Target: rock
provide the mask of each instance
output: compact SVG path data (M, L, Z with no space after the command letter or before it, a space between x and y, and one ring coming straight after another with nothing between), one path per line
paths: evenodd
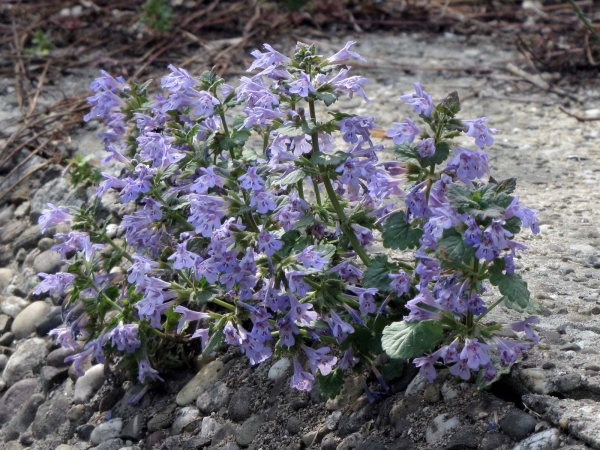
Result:
M176 412L174 421L171 427L171 435L176 435L180 434L184 431L191 431L197 427L197 423L199 418L199 412L197 408L193 407L185 407Z
M55 244L54 239L48 237L44 237L38 242L38 246L37 248L42 252L49 250Z
M96 447L95 446L95 450L133 450L129 447L125 447L125 442L122 440L118 438L114 438L102 443Z
M40 372L40 379L43 393L47 393L56 386L60 384L67 378L68 374L68 368L64 367L62 368L58 368L50 366L43 366Z
M519 445L515 446L513 450L555 450L559 448L561 443L561 435L559 429L550 429L535 434L519 443Z
M52 307L48 313L39 322L35 329L36 333L41 336L47 336L52 329L60 327L63 323L62 312L62 308L57 306L58 307Z
M559 348L561 351L577 351L581 350L581 348L578 344L574 343L570 343L564 345Z
M82 377L78 378L75 384L73 399L74 403L85 403L90 400L105 382L104 371L104 364L97 364L88 369Z
M296 416L292 416L288 418L288 419L286 427L287 431L291 434L297 434L302 430L303 426L303 422Z
M10 346L14 340L14 334L10 332L5 332L0 338L0 346Z
M357 376L346 377L344 385L340 394L333 399L327 400L326 407L328 411L340 410L354 403L363 393L361 378Z
M305 408L309 406L309 400L303 396L299 396L301 397L295 397L290 403L290 408L294 411L298 411Z
M28 216L31 204L29 201L26 201L22 203L15 209L14 213L14 217L18 219L23 219L27 214Z
M248 419L252 413L252 406L253 390L247 387L243 387L233 394L229 402L228 409L228 413L229 419L235 422L242 422Z
M267 377L271 380L276 381L285 376L291 367L291 361L287 358L283 358L278 360L275 364L273 364L269 370Z
M221 424L211 417L204 417L202 420L201 427L200 436L205 437L211 437L218 429L222 427Z
M4 445L3 450L23 450L24 448L22 444L20 442L16 441L10 441L12 442L8 442Z
M14 320L11 329L12 333L15 335L16 339L22 339L28 336L35 332L37 325L44 319L50 307L43 301L37 301L30 304L19 313Z
M0 268L0 294L4 292L4 291L9 285L10 284L14 274L12 270L9 268Z
M35 222L41 214L42 210L47 209L47 203L52 203L56 205L80 207L87 199L84 191L78 190L73 190L67 179L62 177L58 177L51 180L45 184L43 189L39 189L34 195L31 201L31 208L30 215Z
M323 439L321 443L321 450L336 450L337 446L336 438L335 433L328 433Z
M431 384L427 386L426 387L422 396L424 400L428 403L436 403L441 400L441 398L440 389L438 385Z
M522 369L520 372L519 377L523 383L531 392L541 394L548 394L551 390L551 385L548 376L548 372L541 369L533 368L528 369Z
M83 424L76 429L77 436L84 441L89 442L91 437L91 435L95 428L94 425L90 424Z
M349 450L354 449L358 447L362 441L362 436L358 431L348 436L340 442L340 443L336 448L336 450Z
M71 407L67 413L67 417L69 421L75 422L79 420L83 415L85 411L85 406L80 404L79 405L75 405Z
M111 439L117 438L120 434L123 427L123 422L121 418L116 418L102 423L93 429L90 438L90 442L94 445L98 445Z
M4 354L0 354L0 371L4 369L5 368L9 358L8 357L8 356Z
M534 417L520 410L513 410L508 412L500 422L500 426L502 431L517 442L521 441L534 431L537 421Z
M456 388L456 387L452 382L448 381L445 381L441 388L441 393L443 398L445 402L449 402L449 401L454 399L459 396L459 392Z
M330 430L336 430L338 426L340 420L342 416L342 412L340 411L335 411L332 413L326 418L325 423L326 427Z
M4 314L0 314L0 334L4 333L10 330L11 324L12 326L12 321L13 319L9 316Z
M474 427L467 426L460 429L451 437L449 442L445 449L446 450L455 450L478 449L483 437L481 435Z
M149 433L153 433L158 431L162 429L169 428L173 422L173 413L178 405L175 404L170 404L159 411L156 415L149 420L148 425L147 424Z
M375 437L369 437L362 443L356 447L356 450L386 450L386 448L382 441L379 438Z
M410 426L410 423L407 419L407 417L421 410L421 401L419 397L407 397L396 402L391 409L389 415L389 419L392 426L396 431L395 435L398 436Z
M124 389L118 385L105 394L102 398L99 404L99 412L105 412L111 410L123 397L125 393Z
M347 436L355 432L359 431L363 424L375 417L376 409L374 405L370 403L366 403L361 407L356 408L352 413L346 413L341 417L338 428L338 436L343 437Z
M80 350L78 349L73 350L71 349L59 348L50 352L46 358L46 364L50 366L57 367L67 367L69 363L65 363L63 359L76 353Z
M255 415L246 420L238 429L235 434L237 444L238 444L242 447L246 447L250 445L256 436L261 426L265 421L265 415Z
M67 419L66 415L70 407L70 402L68 398L62 395L56 395L49 399L38 408L35 418L31 426L32 433L35 439L39 440L43 439L50 434L56 431Z
M210 445L215 446L220 443L226 438L235 434L237 428L234 424L230 422L226 422L226 423L215 431Z
M43 236L39 225L34 225L27 228L16 238L12 244L13 252L18 252L22 250L27 251L37 247L38 243L42 238ZM46 231L45 235L54 234L53 227L48 228Z
M15 205L11 204L12 205L4 205L4 206L0 211L0 226L4 225L13 218L14 213L15 209Z
M497 450L510 442L510 438L504 434L499 432L492 432L486 434L482 440L481 445L481 450Z
M42 394L33 394L23 405L7 427L7 432L9 431L16 432L18 434L25 432L34 421L38 408L45 402L45 396Z
M319 444L324 437L329 433L329 430L325 427L318 428L320 429L309 431L311 432L305 433L302 437L302 442L305 447L311 447L311 445Z
M9 244L13 242L27 229L27 225L24 221L16 220L12 220L3 226L0 230L0 243L5 244Z
M425 389L430 383L419 373L410 383L407 388L405 392L405 396L407 397L411 396L418 395L425 390Z
M0 400L0 425L9 422L18 410L33 394L37 386L37 380L33 379L25 379L16 383L7 391L4 394Z
M217 380L217 382L208 386L204 392L197 398L196 405L202 414L209 414L218 411L228 403L230 394L230 389L223 383Z
M60 271L60 269L62 262L60 254L57 251L48 250L41 253L34 258L33 267L36 273L41 273L54 274Z
M556 364L553 362L548 361L543 364L542 367L545 370L551 370L555 368L556 368Z
M0 310L5 314L13 318L14 318L31 303L26 300L17 296L9 296L4 298L0 304Z
M202 368L198 374L191 379L177 395L176 402L179 406L185 406L197 400L198 396L203 393L206 387L218 380L220 378L223 367L223 363L220 361L213 361Z
M428 425L426 432L426 440L428 444L433 444L441 440L448 431L459 426L460 424L459 419L455 416L448 419L446 414L440 414L433 419Z
M142 430L143 426L144 418L142 414L136 414L125 426L122 431L120 437L123 439L137 441L141 439L142 435Z
M45 340L38 338L33 338L23 342L11 356L6 366L2 375L3 380L9 385L13 384L32 374L35 369L39 369L42 365L47 353Z

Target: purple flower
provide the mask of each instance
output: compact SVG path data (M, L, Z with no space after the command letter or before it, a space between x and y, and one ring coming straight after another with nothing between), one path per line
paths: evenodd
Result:
M484 373L483 378L487 381L491 381L495 379L497 375L497 370L494 365L490 362L484 368Z
M292 206L288 204L286 204L273 216L275 220L277 220L283 229L287 232L293 229L295 224L302 214L298 211L293 211Z
M534 324L539 323L539 319L535 316L532 316L523 321L517 322L503 326L503 328L512 330L518 332L525 332L526 336L530 338L535 344L539 344L539 340L537 336L534 332L530 325Z
M137 336L138 332L138 324L128 324L124 325L121 321L115 328L106 335L106 337L112 340L112 344L120 351L125 351L128 353L132 353L141 346L141 343Z
M398 297L404 294L409 292L412 280L411 278L404 270L400 269L398 274L388 274L388 277L392 280L390 283L390 287L397 292Z
M353 367L360 362L360 359L355 357L354 356L352 352L352 347L351 344L345 352L344 355L340 361L339 366L344 370L348 370L348 369Z
M247 173L239 177L238 180L242 182L240 185L242 188L247 190L252 189L256 191L260 191L264 188L265 182L257 173L257 167L252 166L248 168Z
M469 380L471 377L471 373L469 368L467 359L461 359L456 363L449 368L450 373L456 376L458 376L464 380Z
M304 325L308 326L318 319L318 314L314 311L310 311L313 309L313 305L309 303L300 303L294 295L288 292L288 296L290 303L290 310L288 314L291 320L295 322L299 322Z
M67 208L62 206L58 206L58 207L51 203L47 203L48 209L42 210L42 213L38 220L42 233L44 233L47 228L52 225L62 223L66 223L70 225L73 218L69 213Z
M257 68L265 69L271 66L274 66L290 61L289 58L278 52L271 46L268 44L263 44L263 48L265 48L268 52L262 53L258 50L251 51L251 55L255 57L256 59L247 71L249 72Z
M440 350L430 355L414 359L413 362L416 367L420 368L419 373L432 384L437 375L434 366L435 362L439 359L440 354Z
M182 316L178 323L177 330L177 334L181 333L183 329L186 322L191 322L209 318L209 314L203 312L199 312L193 311L181 305L179 305L172 310L176 313L182 314Z
M465 221L468 227L466 231L463 234L464 239L466 244L472 245L476 246L480 244L482 240L482 232L479 226L476 221L472 216L468 216L468 217Z
M277 203L272 200L276 197L269 193L262 191L254 191L251 197L249 206L257 208L258 213L265 214L269 211L275 210Z
M420 156L423 158L429 157L434 155L436 150L435 145L433 138L428 138L421 141L417 144L417 150Z
M289 83L289 92L297 94L301 97L307 97L311 93L315 93L316 90L310 81L308 76L305 72L301 72L300 78L295 81Z
M342 280L348 283L357 283L364 273L359 269L351 264L347 259L329 270L329 273L334 272L338 274Z
M342 342L346 339L348 334L351 334L355 331L353 326L341 319L339 315L335 311L329 310L330 317L324 320L329 324L333 336Z
M489 129L485 123L487 121L487 117L483 117L478 119L472 120L463 120L462 122L469 127L467 133L468 136L475 138L475 142L477 146L483 149L486 146L490 146L493 144L494 140L491 135L497 134L501 131L494 129Z
M327 258L324 258L322 253L318 251L314 251L314 245L309 245L311 246L306 247L303 251L295 256L296 259L302 263L305 268L313 267L315 269L320 270L329 262Z
M427 217L429 213L429 209L427 203L426 196L426 192L428 184L428 181L425 181L414 186L406 196L405 203L412 218L416 218Z
M456 362L459 360L458 350L459 338L456 338L451 344L445 346L440 349L440 355L446 365Z
M293 359L294 373L291 379L290 383L290 387L294 388L298 390L310 391L312 388L312 384L314 381L314 376L304 370L295 356Z
M87 98L87 101L92 107L89 113L82 118L86 122L98 118L107 118L116 110L121 108L124 104L123 100L121 98L111 91L102 90L97 92L96 94Z
M34 291L33 295L39 295L46 292L52 295L56 293L64 297L66 290L72 283L75 278L74 274L60 272L55 274L38 273L38 276L43 278L43 279Z
M407 116L406 122L402 123L392 123L395 127L388 130L386 134L393 139L394 144L399 145L403 144L405 141L411 143L413 142L415 138L421 131Z
M191 339L201 338L201 350L204 350L209 340L209 329L207 328L199 328L192 334Z
M391 177L385 172L379 170L374 173L370 180L368 185L369 195L375 199L385 199L392 195L401 196L405 195L404 191L401 189L400 185L404 183L404 180Z
M477 246L476 244L477 250L475 254L476 258L485 258L489 262L495 259L499 254L501 249L497 248L493 243L491 234L488 232L484 232L482 240Z
M153 270L158 268L158 263L152 260L141 255L137 254L138 255L132 255L134 262L128 269L129 274L127 279L130 284L134 284L141 283L143 280L145 275L149 273Z
M177 270L181 270L185 268L194 268L196 260L199 256L187 250L187 241L177 245L177 250L167 259L173 261L173 268Z
M363 314L370 314L376 312L376 304L374 296L379 292L377 288L363 288L351 286L347 286L347 289L354 293L358 295L359 309Z
M104 158L101 162L101 164L106 164L110 162L112 160L118 161L122 163L128 164L129 160L123 156L121 152L113 145L106 145L106 149L109 153L109 155Z
M507 247L507 242L506 237L511 237L514 235L502 227L505 223L505 221L497 220L493 220L490 226L484 230L484 233L488 232L491 239L493 245L496 250L502 250Z
M463 349L459 355L461 360L467 360L468 367L473 370L477 370L480 366L484 366L490 362L490 358L487 352L490 348L490 346L483 343L479 343L477 338L472 339L466 339Z
M272 256L276 251L280 250L283 246L283 241L276 239L276 236L267 232L264 230L259 233L257 237L258 245L258 251L263 252L268 256Z
M538 234L540 230L538 223L539 219L536 215L539 211L527 208L526 209L523 205L519 204L519 197L515 197L510 204L506 210L505 217L507 219L514 217L518 217L521 221L524 227L530 227L534 234Z
M302 344L302 348L308 357L309 359L309 364L312 372L315 376L318 370L320 371L321 375L326 376L333 370L333 366L338 362L336 357L327 355L330 351L330 347L323 347L316 350L306 346Z
M374 128L374 118L369 116L354 116L341 120L338 125L343 136L344 141L350 143L358 143L361 137L365 142L370 142L370 130Z
M138 379L141 383L145 382L147 378L154 380L159 380L165 382L158 374L160 373L158 371L152 368L147 358L145 358L139 361Z
M199 168L203 175L197 178L194 183L190 186L190 190L197 193L202 194L206 194L210 188L217 186L222 188L227 180L227 179L218 175L213 172L217 167L213 165L206 168Z
M199 81L192 77L185 69L181 68L177 68L173 65L169 65L168 68L171 72L171 74L161 77L161 87L171 92L175 92L191 88L199 84Z
M461 147L452 147L456 155L448 164L445 170L455 170L457 176L461 181L467 185L471 185L471 180L483 178L485 174L489 174L488 159L486 152L468 149Z
M364 77L356 76L345 78L345 76L349 69L341 69L340 71L330 82L334 87L337 90L348 93L350 98L353 98L353 94L356 93L364 99L367 103L371 102L366 96L361 86L369 81Z
M300 333L299 329L292 318L292 315L288 313L287 315L282 318L277 320L277 326L279 330L280 344L290 347L295 344L295 340L294 336Z
M514 343L506 339L501 338L497 337L493 337L493 340L496 345L497 346L500 358L500 364L504 366L513 364L517 360L524 350L528 350L530 348L526 344L518 343Z
M352 57L363 61L368 62L364 58L357 53L349 50L351 46L355 44L355 41L348 41L343 48L338 52L326 60L331 64L335 64L348 59Z
M200 91L195 107L194 113L198 115L211 116L214 114L214 106L220 104L219 100L206 91Z
M267 127L267 122L271 120L283 118L285 116L284 113L279 110L274 110L257 106L252 108L246 108L244 111L248 116L243 123L238 129L239 130L251 128L254 124L262 127Z
M119 190L125 187L126 183L122 180L115 177L107 173L102 172L101 175L106 179L99 183L99 187L96 190L96 194L100 197L106 190L111 189L115 189Z
M357 224L352 224L351 227L354 231L359 243L362 247L367 247L371 245L373 240L373 234L371 230Z
M97 92L101 90L105 90L115 92L123 89L126 83L123 77L120 76L115 79L110 74L103 70L100 70L102 76L97 78L90 83L90 89L95 92Z
M414 82L415 92L411 94L407 94L399 97L398 100L402 100L411 105L417 114L422 114L426 117L430 116L433 110L433 106L432 97L423 90L419 82Z
M76 350L79 346L73 336L72 330L68 327L63 327L61 328L56 328L49 331L48 335L56 337L56 343L60 345L64 349Z

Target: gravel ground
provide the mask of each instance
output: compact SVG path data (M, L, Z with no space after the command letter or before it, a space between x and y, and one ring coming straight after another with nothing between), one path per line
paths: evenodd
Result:
M488 117L490 125L502 130L489 152L491 173L498 179L518 176L517 194L527 206L540 210L542 234L522 233L529 250L517 264L541 308L538 329L542 341L493 393L479 392L442 374L434 387L427 387L410 369L394 384L391 396L371 406L365 402L358 387L349 382L342 398L325 404L314 391L310 396L289 391L287 384L266 376L270 364L251 371L235 351L218 357L225 365L221 379L233 394L245 386L251 389L243 415L231 401L200 420L199 410L172 403L193 372L175 374L169 388L148 395L137 409L124 405L122 388L105 383L95 387L81 404L71 404L83 382L72 373L49 376L52 354L48 337L17 339L24 331L0 321L0 368L6 366L0 403L0 433L7 449L87 449L107 426L106 410L132 428L137 413L142 424L138 434L119 432L101 442L98 448L151 448L152 442L162 443L160 448L220 448L244 446L255 449L303 448L343 449L516 449L600 448L600 248L600 230L595 221L598 214L599 122L579 122L558 109L562 105L590 116L600 116L600 83L582 74L560 81L560 87L572 97L546 92L500 69L520 56L513 48L499 48L491 37L384 35L350 36L317 43L324 52L333 52L349 39L358 41L357 50L370 62L355 71L371 79L365 90L374 103L369 104L356 100L342 100L340 108L375 116L382 130L413 112L394 99L411 90L413 81L420 81L436 100L456 89L462 99L462 118ZM17 317L29 301L39 267L54 263L45 251L49 246L33 225L43 201L87 202L91 192L72 192L52 171L18 190L19 202L0 211L0 286L2 317ZM40 106L51 103L58 94L82 94L96 70L84 69L50 85L40 98ZM94 123L73 132L69 146L82 154L102 157L102 148L95 136ZM0 126L18 116L12 80L0 80ZM212 432L201 430L208 417L232 430L220 444ZM522 315L499 306L489 318L503 323L522 319ZM49 322L58 309L49 301L34 304L36 313ZM0 189L14 181L0 177ZM445 72L426 69L441 66L451 68ZM39 381L30 386L23 378L33 377ZM186 420L183 434L173 431ZM279 46L285 51L294 44L286 41ZM495 67L486 74L476 69ZM11 369L18 362L23 371ZM581 106L573 98L586 99ZM556 75L544 74L551 81ZM43 327L36 332L43 337Z

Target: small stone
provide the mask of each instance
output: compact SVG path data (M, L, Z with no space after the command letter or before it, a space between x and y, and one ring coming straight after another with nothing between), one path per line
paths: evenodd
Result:
M65 363L63 359L76 353L80 350L75 348L74 350L70 349L59 348L50 352L46 358L46 364L50 366L57 367L67 367L69 363Z
M550 383L548 377L548 373L541 369L535 368L521 370L519 376L524 385L532 392L539 394L546 394L550 392L551 388Z
M571 343L561 346L560 349L562 351L577 351L581 350L581 347L575 343Z
M105 382L104 371L104 364L97 364L88 369L83 376L77 379L74 389L74 395L73 399L74 403L85 403L90 400Z
M45 339L35 338L24 340L10 358L3 372L2 377L7 384L11 385L25 378L31 374L33 370L40 367L43 363L47 351Z
M521 410L513 410L508 412L500 422L500 426L502 431L517 442L521 441L534 431L537 421L534 417Z
M367 402L364 406L355 408L352 412L345 413L340 420L338 430L338 436L344 437L360 430L365 423L375 418L376 413L376 409L373 404Z
M302 422L299 418L295 416L291 416L288 420L286 427L287 431L291 434L297 434L302 430L303 426L302 427Z
M22 219L29 214L31 203L28 201L26 201L22 203L15 209L14 213L14 217L18 219Z
M553 362L552 362L548 361L550 362L545 362L542 366L543 369L546 370L550 370L556 368L556 364Z
M357 432L345 437L336 448L336 450L350 450L354 449L358 447L362 441L362 437L361 433Z
M175 404L170 404L161 410L153 417L148 421L148 432L153 433L159 431L159 430L169 428L173 422L173 413L178 405Z
M430 384L430 385L426 387L423 393L423 398L426 402L430 403L434 403L439 402L441 398L439 386Z
M197 398L196 405L202 414L209 414L218 411L228 403L230 394L230 390L224 382L217 381L217 382L208 386L204 392Z
M405 392L406 397L417 395L424 391L425 389L430 383L419 373L410 383L407 388Z
M176 402L179 406L185 406L197 400L198 396L203 393L206 388L220 378L223 367L223 363L220 361L213 361L201 369L196 376L189 381L177 395Z
M79 420L83 415L85 411L85 406L80 404L79 405L75 405L71 407L67 413L67 417L70 421L75 422Z
M34 420L38 409L45 401L45 396L42 394L33 394L20 409L7 428L7 430L14 431L17 435L25 432Z
M337 429L340 420L342 416L342 412L340 411L335 411L329 415L325 420L325 424L328 429L332 431Z
M499 432L492 432L490 433L486 433L483 438L481 444L481 450L497 450L502 447L510 443L510 438L504 434Z
M321 450L336 450L337 446L336 438L335 433L328 433L323 439L321 443Z
M459 426L460 424L459 419L455 416L447 419L447 414L440 414L433 419L428 425L426 432L426 440L428 444L433 444L441 440L448 431Z
M201 427L200 436L205 437L211 437L222 425L213 418L211 417L204 417L202 420Z
M15 338L14 334L11 332L5 332L0 338L0 346L4 346L7 347L11 345Z
M447 402L454 399L459 396L459 391L456 389L454 384L448 381L445 381L441 388L441 393L445 402Z
M460 429L451 437L448 444L445 448L445 450L455 450L478 449L480 445L482 438L481 434L473 427L468 426Z
M34 392L37 386L37 380L32 378L19 381L9 388L4 394L0 400L0 425L9 422L18 410Z
M4 354L0 354L0 371L4 369L5 368L8 361L8 356Z
M97 446L94 450L134 450L132 449L124 446L126 445L124 441L119 438L113 438L115 439L110 439L104 442Z
M90 424L84 424L76 428L76 430L77 436L84 441L88 442L90 440L92 432L94 431L94 425Z
M177 411L175 415L175 419L171 427L171 435L174 436L180 434L184 431L191 431L197 427L197 423L199 419L199 412L197 408L193 407L185 407Z
M307 398L301 397L296 397L290 402L290 406L293 411L298 411L305 408L309 406L309 402Z
M44 237L38 243L38 249L42 252L49 250L53 245L54 247L54 241L52 238Z
M0 268L0 294L4 292L4 291L9 285L10 284L14 274L12 270L9 268Z
M58 306L50 308L49 312L41 319L35 329L36 333L40 336L46 337L49 332L53 329L60 327L63 323L62 312L62 308Z
M227 422L215 431L211 441L211 446L215 446L220 443L225 439L230 436L234 435L236 430L236 426L231 422Z
M585 365L584 368L585 370L594 371L600 371L600 365L592 364L587 364L589 365Z
M265 421L265 416L261 415L255 415L246 420L239 428L235 434L236 438L236 442L242 447L246 447L250 445L258 433L261 426Z
M0 304L0 310L5 314L13 318L14 318L31 303L26 300L17 296L9 296L4 298Z
M243 387L233 394L229 402L228 409L228 413L229 419L235 422L242 422L249 418L252 413L252 408L253 390L247 387Z
M35 419L31 426L32 433L35 439L40 440L44 439L50 434L56 431L67 419L66 415L70 408L70 401L65 395L55 395L41 405L37 411Z
M123 439L137 441L141 439L142 435L142 431L144 418L142 414L136 414L125 426L122 431L120 437Z
M43 273L54 274L60 271L60 268L62 264L61 256L57 251L48 250L41 253L34 259L33 266L34 270L38 273Z
M111 410L123 397L125 393L124 388L118 386L113 389L109 390L109 392L104 395L101 400L99 404L99 412L105 412Z
M43 366L40 372L40 378L42 390L45 393L47 393L56 386L60 384L67 378L68 374L68 370L66 367L60 368L49 366Z
M275 364L273 364L269 370L267 377L271 380L276 381L285 376L291 367L291 361L287 358L283 358L278 360Z
M90 438L90 442L94 445L98 445L111 439L117 438L120 434L123 427L123 422L121 418L117 418L104 422L95 427L91 434Z
M12 326L12 321L13 319L9 316L4 314L0 314L0 334L4 333L10 330L11 324Z
M367 439L356 447L356 450L386 450L386 446L384 444L379 438L375 437L368 437Z
M513 450L555 450L559 448L561 443L561 435L559 429L550 429L533 435L519 443Z
M37 301L32 303L25 308L17 315L12 324L11 330L17 339L22 339L29 336L36 330L36 326L44 319L50 307L43 301Z

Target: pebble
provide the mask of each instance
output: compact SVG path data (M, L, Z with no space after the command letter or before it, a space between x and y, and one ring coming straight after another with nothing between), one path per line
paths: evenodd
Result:
M49 250L55 244L54 239L46 237L43 237L38 243L38 249L42 252Z
M230 390L224 382L217 381L216 383L209 385L203 393L197 398L196 405L202 414L209 414L218 411L228 403L230 394Z
M15 296L8 296L3 299L0 304L0 310L5 314L13 318L14 318L30 304L30 302L21 297Z
M336 450L337 446L336 438L335 433L328 433L323 439L321 443L321 450Z
M39 440L44 439L50 434L56 431L67 419L66 415L70 408L70 401L65 395L54 395L54 396L41 405L37 411L35 419L31 426L32 433L35 439Z
M519 376L524 385L532 392L539 394L545 394L549 393L551 388L550 383L548 377L548 372L541 369L535 368L528 369L522 369Z
M550 370L556 368L556 364L553 362L545 362L542 366L543 369L546 370Z
M510 442L510 438L504 434L499 432L489 432L491 433L486 433L482 440L481 445L481 450L497 450Z
M0 400L0 425L9 422L20 407L35 392L37 385L37 380L30 378L17 382L6 391Z
M62 309L60 306L50 307L50 310L39 322L35 329L36 333L40 336L47 336L52 329L60 327L63 323L62 313Z
M197 408L193 407L184 407L176 412L174 420L171 427L171 435L174 436L180 434L184 431L191 431L197 427L197 422L199 418L199 412Z
M342 416L342 412L340 411L335 411L329 415L325 420L325 424L328 429L332 431L337 429L340 420Z
M252 413L252 406L253 390L247 387L243 387L233 394L229 402L228 409L228 413L229 419L235 422L242 422L248 419Z
M303 427L303 423L301 419L296 416L291 416L290 418L289 416L287 423L286 428L289 433L294 435L299 433L302 429Z
M47 355L46 360L46 364L50 366L57 367L67 367L68 363L65 363L64 360L67 357L73 354L78 352L78 349L73 350L71 349L59 348L54 350Z
M19 346L15 352L11 356L3 372L2 377L7 384L11 385L25 378L31 374L34 368L38 368L42 365L47 353L46 344L45 340L40 338L33 338L24 341Z
M555 450L559 448L561 443L561 435L559 429L550 429L533 435L519 443L513 450Z
M40 371L40 375L39 377L42 389L42 392L47 393L56 386L62 383L68 376L68 370L66 367L58 368L50 366L43 366Z
M149 433L153 433L163 429L169 428L173 421L173 413L178 405L175 404L170 404L158 411L156 415L149 420L147 425Z
M0 334L9 331L12 324L12 320L14 320L9 316L4 314L0 314Z
M433 444L441 440L448 431L459 426L460 422L458 418L454 416L448 419L446 414L440 414L433 419L428 425L426 432L426 440L428 444Z
M581 347L575 343L571 343L561 346L560 349L562 351L577 351L581 350Z
M79 377L75 383L73 399L74 403L85 403L90 400L105 382L104 371L104 364L97 364L88 369L83 376Z
M441 398L440 389L438 385L428 385L425 389L423 393L423 399L428 403L434 403L439 402Z
M291 361L287 358L282 358L272 365L268 372L267 378L274 381L278 380L283 377L284 377L291 367Z
M22 339L32 334L41 321L43 321L50 308L44 301L37 301L30 304L17 315L12 324L11 330L16 339Z
M58 252L51 250L46 250L38 255L34 260L33 267L36 273L41 273L54 274L60 271L60 268L62 264L61 256Z
M238 429L235 434L237 444L238 444L242 447L246 447L250 445L258 433L259 429L266 419L264 415L255 415L246 420Z
M33 394L22 406L7 428L7 430L13 431L19 434L25 432L34 420L38 409L45 401L45 395L37 393L39 394Z
M90 436L90 442L94 445L98 445L109 440L119 437L120 434L123 427L123 422L121 418L116 418L105 422L104 422L95 427Z
M213 361L201 369L183 388L177 395L176 402L179 406L185 406L197 400L198 396L203 393L206 388L220 378L223 367L223 363L220 361Z
M83 415L85 411L85 406L80 404L71 407L67 413L67 417L70 421L74 422L79 420Z
M4 292L4 291L9 285L12 279L14 274L12 270L9 268L0 268L0 294Z
M201 425L200 436L205 437L211 437L216 431L223 426L212 417L203 417Z
M127 439L137 441L141 439L143 426L144 418L142 414L136 414L125 426L122 431L120 437L123 439Z
M405 392L405 396L407 397L411 396L418 395L425 390L425 389L430 383L419 373L410 383L407 388Z
M447 381L442 385L441 389L441 393L443 398L445 402L447 402L454 399L459 396L459 392L451 382Z
M532 416L521 410L513 410L508 412L500 422L500 427L502 431L517 442L521 441L534 431L537 423L537 420Z
M595 371L600 371L600 365L592 364L587 364L589 365L585 365L584 369L586 370Z
M15 338L14 334L11 332L5 332L0 338L0 346L4 346L7 347L11 345Z
M215 446L221 442L226 438L235 434L237 428L234 424L230 422L226 422L226 423L215 431L211 441L211 446Z
M361 433L357 432L348 436L342 440L336 448L336 450L351 450L356 448L362 441L362 437Z

